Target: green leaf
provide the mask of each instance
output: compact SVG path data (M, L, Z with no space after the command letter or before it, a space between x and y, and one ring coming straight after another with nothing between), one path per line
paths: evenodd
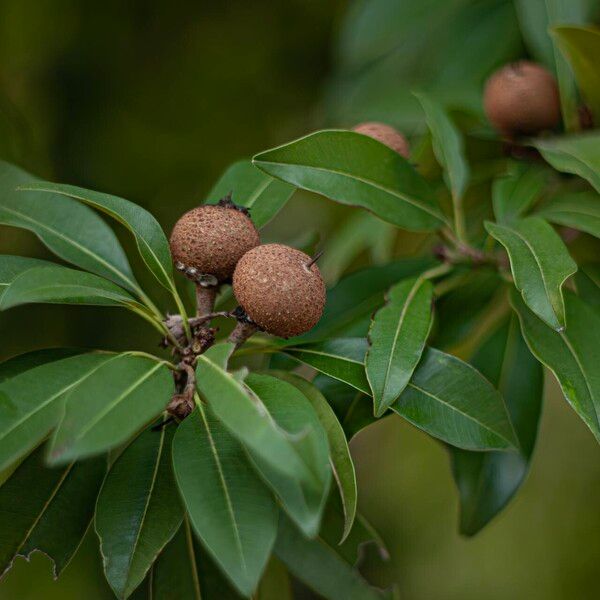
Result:
M298 388L309 401L326 433L329 446L330 462L339 493L344 516L344 525L340 542L341 544L349 534L355 519L357 506L357 486L354 466L344 431L334 412L323 395L318 388L298 375L284 372L276 372L275 375Z
M308 365L330 377L344 382L362 392L370 395L370 389L365 372L364 362L368 344L366 338L338 338L320 342L310 343L282 348L282 351L299 361Z
M40 448L23 461L10 477L0 488L0 576L8 570L18 555L28 559L34 551L44 552L52 561L55 580L67 565L79 547L93 515L95 500L105 475L107 464L105 456L79 463L72 463L59 469L49 469L43 463L44 450Z
M509 226L486 222L487 231L505 247L508 253L516 287L521 291L524 300L531 309L550 326L557 330L565 327L564 305L562 287L567 278L577 271L577 266L569 254L566 247L561 239L548 223L537 217L529 217L515 222Z
M33 368L4 381L0 385L0 470L5 468L28 452L53 429L61 417L65 394L92 375L100 367L114 358L113 354L90 353L59 360Z
M5 290L0 300L0 311L24 304L35 303L70 304L113 306L131 308L137 312L146 311L128 292L111 282L99 276L85 272L56 265L50 266L35 267L25 271L15 278Z
M536 439L543 395L543 368L529 351L520 333L517 319L514 315L511 320L491 334L478 349L471 362L500 392L504 398L522 450L522 454L507 452L471 452L452 448L452 461L453 473L460 493L461 503L460 529L463 534L474 535L490 521L510 500L520 487L527 474Z
M384 294L390 286L399 280L420 274L433 265L433 260L426 258L413 258L395 261L385 265L369 267L357 271L345 277L327 292L327 299L323 315L317 325L300 339L308 341L340 336L366 336L373 312L384 303Z
M461 133L455 125L441 104L435 99L424 93L415 93L416 97L419 101L425 114L427 124L432 136L435 155L440 165L444 168L446 181L451 191L454 204L460 203L468 185L469 177L469 167L465 156L464 141Z
M573 24L582 24L590 20L595 5L593 0L570 0L566 3L562 0L517 0L516 5L522 30L525 40L534 56L552 70L556 72L560 91L563 119L568 130L578 129L577 108L577 92L572 71L556 45L548 34L549 30L553 25L566 23Z
M249 464L243 448L211 413L198 402L198 407L178 428L173 445L173 458L176 478L194 530L212 556L243 595L250 596L254 591L265 567L275 539L277 524L277 510L271 495Z
M598 375L597 347L600 336L600 315L575 295L567 291L565 298L567 329L561 332L555 331L548 327L529 310L513 289L511 296L511 303L519 317L524 338L535 357L553 372L560 384L565 398L590 429L598 441L600 441L600 379Z
M209 193L207 203L215 204L220 199L232 192L232 200L238 205L245 207L250 210L252 220L256 227L260 228L267 224L283 207L291 197L295 190L293 186L274 178L266 174L254 166L250 160L242 160L231 165L225 172Z
M158 600L166 599L173 600L205 600L215 598L222 600L238 600L242 598L222 575L209 556L202 549L193 537L190 525L186 517L179 531L158 558L153 568L151 577L148 586L148 597Z
M233 349L233 345L224 343L214 346L198 357L197 376L197 388L207 402L212 411L235 438L242 442L247 449L253 452L254 458L259 457L283 478L291 479L320 493L322 489L322 483L312 469L308 467L299 451L299 445L303 442L295 436L290 436L277 425L265 406L258 398L250 396L240 377L225 371L225 364Z
M375 417L380 417L400 395L408 383L421 357L431 327L432 317L433 285L428 279L412 278L400 282L391 288L386 305L375 314L369 333L370 346L366 356L366 373L373 395Z
M264 171L300 188L319 193L340 203L366 208L384 220L406 229L418 231L431 231L443 225L445 218L436 204L435 196L427 183L404 158L383 144L366 136L354 132L337 130L324 130L309 135L290 143L257 155L253 159L254 164Z
M63 417L51 440L48 458L50 463L57 464L103 452L120 445L154 418L166 407L172 394L173 382L165 362L152 360L129 353L115 355L70 389L65 399Z
M0 255L0 304L3 295L7 288L14 279L24 272L34 267L47 266L53 265L52 263L44 260L26 257L7 255Z
M503 398L494 388L475 368L455 357L432 348L428 348L404 392L391 408L414 425L432 435L450 444L464 449L477 450L508 449L519 446Z
M556 169L560 171L575 174L589 181L596 191L600 192L600 134L597 130L581 134L534 140L531 142L540 152L546 161Z
M88 208L60 195L17 191L17 187L34 183L38 180L24 171L0 160L0 224L23 228L32 232L53 252L61 258L82 268L107 278L131 291L139 292L139 285L135 280L124 252L114 233L98 215Z
M329 490L331 478L331 470L329 460L328 438L311 403L298 387L280 379L267 375L250 374L246 380L247 386L266 409L277 427L295 441L295 449L306 470L312 473L317 485L306 485L296 479L284 477L257 453L249 447L248 452L253 463L278 497L288 514L307 536L314 537L318 532L324 507Z
M596 264L588 264L580 267L574 278L575 287L579 297L596 310L600 312L600 265ZM0 381L1 379L1 371L2 367L0 364Z
M82 202L105 213L123 225L134 235L139 252L150 271L165 288L170 290L174 288L171 256L168 242L161 227L155 218L147 211L141 207L127 200L107 194L89 190L70 185L43 182L24 185L19 186L23 190L42 192L47 192L68 197Z
M541 194L545 184L545 173L541 169L531 165L523 166L520 162L512 165L509 174L494 181L492 188L492 198L495 218L500 223L508 223L524 215Z
M5 381L29 370L41 365L84 353L84 350L69 348L46 348L44 349L36 350L11 357L0 364L0 384Z
M537 214L550 222L577 229L585 232L596 237L600 238L600 196L593 192L578 192L558 196L552 199L541 207Z
M329 546L323 543L320 539L310 540L304 537L284 515L280 515L279 527L275 547L275 553L278 557L288 568L293 575L306 584L318 594L329 600L374 600L384 598L384 594L377 591L364 580L358 571L354 569Z
M561 26L552 28L553 35L557 42L559 47L571 66L581 93L596 122L600 119L600 74L598 70L598 64L600 60L600 30L592 27Z
M183 511L173 474L171 455L171 445L175 428L166 426L158 431L147 429L130 444L114 463L103 485L96 504L95 528L100 540L100 548L107 580L118 598L126 598L139 586L159 554L179 528L182 521Z

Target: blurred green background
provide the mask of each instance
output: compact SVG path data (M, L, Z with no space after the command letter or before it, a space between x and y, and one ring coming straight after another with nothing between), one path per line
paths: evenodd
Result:
M121 195L147 207L168 230L183 211L200 203L227 164L326 124L349 126L362 119L379 118L403 127L410 134L420 129L420 118L408 91L412 85L426 86L451 103L479 111L480 86L491 69L530 50L519 32L517 9L524 3L501 0L423 0L419 2L356 2L305 0L152 1L0 0L0 156L43 177ZM548 377L546 406L531 474L514 503L474 540L457 535L457 497L444 448L397 418L385 419L352 442L359 475L361 509L383 534L393 557L383 565L368 551L364 568L382 585L398 582L402 599L517 599L572 600L598 598L598 566L600 562L600 452L590 433L561 398L554 382ZM0 359L33 348L61 345L154 349L157 341L152 330L122 311L40 305L0 314ZM59 582L52 582L48 559L37 554L30 565L21 559L0 583L1 600L109 598L92 531ZM336 226L357 213L313 197L296 195L286 209L266 228L263 238L298 244L317 231L323 240L341 235ZM31 234L0 227L0 253L50 257ZM400 251L409 255L419 240L407 235ZM342 267L331 259L325 266L333 278ZM127 250L133 247L127 234L117 231ZM349 268L369 259L362 253Z

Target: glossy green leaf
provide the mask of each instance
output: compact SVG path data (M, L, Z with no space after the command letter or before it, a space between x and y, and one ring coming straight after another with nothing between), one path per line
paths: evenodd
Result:
M267 561L275 539L277 524L277 511L275 503L270 493L249 464L243 448L214 416L208 408L199 403L197 408L178 428L173 444L173 459L176 478L194 530L208 551L243 595L249 596L254 592Z
M344 382L362 392L370 395L371 392L365 372L364 362L368 344L366 338L338 338L320 342L310 343L282 348L283 352L294 358L333 378Z
M5 290L0 300L0 311L24 304L37 303L70 304L113 306L130 308L138 312L146 310L128 292L111 282L99 276L85 272L56 265L50 266L34 267L18 275Z
M41 447L23 461L10 477L0 488L0 576L11 567L15 558L21 556L28 559L34 551L44 552L52 561L54 578L58 577L78 549L93 516L95 500L105 475L107 464L105 456L83 462L70 464L60 468L51 469L44 466L43 456L44 452Z
M233 349L233 344L217 344L198 357L197 376L197 388L215 415L236 439L242 442L247 449L253 452L254 458L258 457L281 477L295 481L320 493L323 485L318 476L305 462L300 452L301 440L289 435L277 426L264 404L257 398L251 396L238 375L229 373L225 370L226 362Z
M520 487L527 474L536 439L543 395L543 368L529 351L520 333L517 319L514 315L509 322L504 324L484 341L475 354L471 362L500 392L504 398L523 453L505 452L472 452L456 449L451 450L453 472L461 498L460 529L463 534L474 535L503 509Z
M247 208L256 227L260 228L267 224L285 205L295 191L293 186L272 177L254 166L250 160L242 160L233 164L226 170L207 196L209 203L213 204L230 193L232 194L232 200L238 205Z
M552 28L553 35L557 42L559 47L571 65L580 91L587 106L591 111L596 121L600 118L600 74L598 68L598 64L600 60L600 30L592 27L563 26Z
M329 600L372 600L384 598L383 594L371 587L362 577L358 571L353 568L329 546L323 543L320 539L310 540L304 537L285 516L281 514L275 548L275 553L295 577L302 581L320 595Z
M598 374L597 348L600 337L600 315L574 294L567 292L565 298L567 329L561 332L554 331L532 313L513 290L511 294L511 304L518 314L523 335L532 353L554 373L562 389L565 398L590 429L598 441L600 441L600 378Z
M306 469L312 472L317 485L307 485L295 478L284 477L257 453L251 448L247 448L253 463L278 497L289 516L307 536L313 537L318 533L322 514L330 487L331 475L327 434L310 402L299 387L269 375L250 374L246 380L246 384L254 395L266 409L276 426L290 438L295 440L295 450Z
M73 356L85 353L84 349L64 348L47 348L33 351L11 357L0 364L0 383L1 383L26 371L45 364Z
M523 216L539 197L544 187L546 178L543 170L532 165L524 166L518 163L512 165L509 174L494 181L492 189L492 198L495 218L500 223L509 223L513 220Z
M431 327L432 317L433 285L428 279L412 278L397 283L388 293L387 304L374 315L369 334L370 346L365 359L367 377L373 394L374 412L377 417L381 416L400 395L408 383L421 357Z
M344 516L344 525L341 537L340 544L347 537L352 528L356 514L357 504L357 486L354 466L344 431L333 410L318 388L303 378L291 373L277 372L276 376L290 383L299 389L310 402L326 433L329 447L330 462L339 493Z
M88 190L70 185L43 182L25 185L21 185L21 189L30 191L45 192L68 197L82 202L105 213L122 224L134 235L139 252L150 271L165 288L171 290L174 285L172 278L172 263L170 251L167 239L161 227L155 218L147 211L138 205L124 199L104 193Z
M423 93L414 94L419 101L425 114L426 121L432 136L434 152L439 164L444 168L447 185L451 191L454 203L460 202L466 190L469 180L469 166L466 159L463 138L461 133L442 106L435 98Z
M560 237L545 221L537 217L529 217L513 223L509 226L486 222L486 230L505 247L508 253L516 287L522 294L524 300L531 309L550 326L557 330L565 327L564 305L562 287L567 278L577 271L577 267Z
M464 449L475 450L510 449L519 446L503 397L475 368L455 357L432 348L428 348L403 394L390 408L417 427L450 444Z
M574 278L575 286L578 296L582 298L585 302L596 310L600 311L600 265L596 264L588 264L580 267ZM0 364L0 375L2 367Z
M317 325L300 339L305 340L316 340L340 336L366 336L373 312L384 303L384 294L393 284L402 279L417 275L421 273L433 265L433 260L426 258L412 258L395 261L385 265L369 267L357 271L345 277L327 292L327 299L323 315Z
M39 259L18 256L6 255L0 255L0 303L4 293L12 281L22 273L34 267L47 266L52 266L51 262Z
M100 540L100 548L107 580L118 598L127 598L142 582L158 555L178 530L182 521L183 511L173 474L171 445L175 428L167 426L157 431L149 428L137 437L115 461L105 481L97 501L95 519L95 528Z
M256 155L253 160L254 164L267 173L290 183L300 188L319 193L341 203L366 208L382 219L405 229L421 231L431 231L443 225L444 217L436 203L434 194L427 183L404 158L383 144L366 136L354 132L338 130L325 130L314 133L282 146Z
M50 463L57 464L103 452L121 444L159 414L167 405L172 394L173 382L169 371L165 364L129 353L115 355L87 377L71 387L64 403L64 414L51 440L48 458Z
M186 517L179 531L158 558L152 570L152 575L146 585L148 592L148 598L159 600L165 599L172 600L205 600L215 598L222 600L239 600L243 597L235 591L210 558L193 537L190 525Z
M94 211L70 199L54 194L44 194L31 192L17 191L17 187L34 183L38 180L24 171L0 160L0 224L23 228L33 232L52 251L61 258L82 268L107 278L131 291L138 291L139 287L133 275L125 254L114 233Z
M593 192L580 192L557 196L543 205L537 214L550 222L577 229L585 232L596 237L600 238L600 196Z
M0 470L5 468L28 452L54 428L60 420L65 396L70 390L88 378L100 367L114 358L113 354L91 353L63 359L38 366L5 380L0 385Z
M557 170L578 175L588 181L600 193L600 134L597 130L581 134L534 140L532 144L538 149L546 161Z

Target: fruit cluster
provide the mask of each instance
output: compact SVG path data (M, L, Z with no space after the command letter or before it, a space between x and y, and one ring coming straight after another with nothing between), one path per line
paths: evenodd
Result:
M237 331L230 340L239 344L245 340L239 336L240 331L251 333L258 329L276 336L287 338L299 335L311 329L320 318L325 304L325 287L316 262L303 252L281 244L260 244L260 236L246 209L237 206L227 198L214 205L204 205L193 209L182 216L176 224L171 234L170 245L176 267L196 283L202 295L212 294L212 299L221 284L232 283L234 295L240 306L234 313L240 324ZM199 302L199 317L213 309L211 305Z

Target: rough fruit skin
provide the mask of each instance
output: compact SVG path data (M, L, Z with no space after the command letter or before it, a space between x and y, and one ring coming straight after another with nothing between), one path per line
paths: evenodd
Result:
M174 262L179 262L188 267L196 268L200 274L212 274L221 282L230 279L238 261L246 252L260 243L259 233L249 217L241 211L232 208L215 205L203 205L187 212L176 223L171 234L170 243L171 251Z
M398 131L394 128L386 124L378 122L366 122L356 125L352 130L356 132L370 137L379 141L395 151L405 158L409 158L410 149L409 144L405 137Z
M535 63L527 61L520 61L506 65L494 73L486 82L484 93L484 109L489 120L498 131L507 135L531 135L554 128L559 124L561 116L558 86L553 75L543 67Z
M316 264L306 267L311 258L303 252L281 244L266 244L252 249L243 256L238 263L233 276L233 289L236 299L247 314L261 329L274 335L285 338L299 335L311 329L321 317L325 304L326 292L323 280Z

